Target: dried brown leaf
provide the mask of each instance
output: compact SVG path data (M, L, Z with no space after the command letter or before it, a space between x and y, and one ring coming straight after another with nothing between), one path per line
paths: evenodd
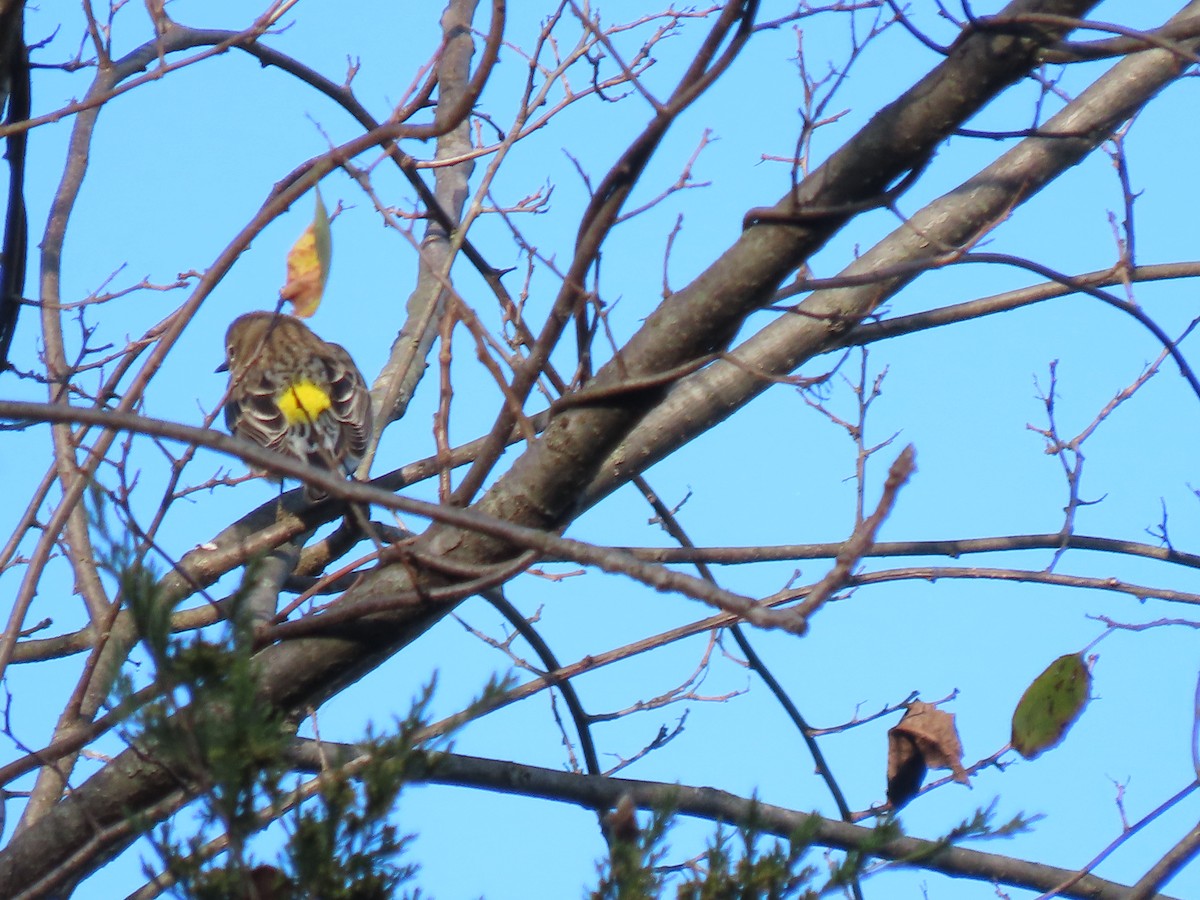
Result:
M969 785L969 779L962 765L962 749L953 714L945 712L928 703L914 700L908 707L902 720L888 732L888 800L897 808L908 802L918 791L928 768L950 769L954 780Z

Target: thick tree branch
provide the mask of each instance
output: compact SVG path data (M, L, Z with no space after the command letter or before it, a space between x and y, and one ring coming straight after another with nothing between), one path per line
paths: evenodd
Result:
M701 372L680 381L635 430L614 449L587 491L590 503L725 418L772 384L755 373L784 376L813 356L839 345L843 334L915 277L911 265L964 247L987 232L1017 206L1094 150L1121 124L1182 73L1184 66L1177 54L1155 49L1121 61L1047 123L1037 137L1027 138L973 178L927 206L840 273L840 277L873 277L878 270L898 272L891 277L850 287L815 292L801 304L798 315L785 315L730 352L745 365L720 360ZM1194 16L1200 4L1190 2L1176 19ZM943 65L950 66L957 59L953 54Z

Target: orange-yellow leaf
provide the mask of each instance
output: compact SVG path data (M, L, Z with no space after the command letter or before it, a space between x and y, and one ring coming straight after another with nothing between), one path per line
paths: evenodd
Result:
M292 247L287 256L287 280L280 293L282 298L292 302L294 315L301 318L310 317L319 306L329 274L332 251L332 242L329 218L318 188L316 192L316 205L313 220Z

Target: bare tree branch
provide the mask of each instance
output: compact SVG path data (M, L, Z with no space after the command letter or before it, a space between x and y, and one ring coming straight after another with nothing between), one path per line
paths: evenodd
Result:
M744 798L711 788L583 775L457 754L441 754L431 758L426 777L430 783L480 787L503 792L575 803L591 810L613 809L622 796L630 796L637 807L644 810L668 810L713 821L740 824L786 839L799 832L812 835L813 844L839 849L864 851L879 858L907 865L919 861L922 867L954 877L992 882L1039 891L1050 890L1075 874L1072 870L908 837L898 838L879 847L871 829ZM1087 875L1063 892L1061 896L1091 900L1127 900L1129 887ZM321 755L341 751L346 762L358 755L354 747L309 742L296 745L293 761L308 771L319 771ZM1170 900L1152 890L1143 897Z

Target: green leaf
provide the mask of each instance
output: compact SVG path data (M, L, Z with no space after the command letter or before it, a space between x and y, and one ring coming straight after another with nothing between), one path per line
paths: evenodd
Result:
M1012 745L1025 759L1032 759L1058 744L1081 713L1090 696L1091 675L1081 653L1063 655L1053 662L1036 678L1023 695L1013 715L1012 724Z

